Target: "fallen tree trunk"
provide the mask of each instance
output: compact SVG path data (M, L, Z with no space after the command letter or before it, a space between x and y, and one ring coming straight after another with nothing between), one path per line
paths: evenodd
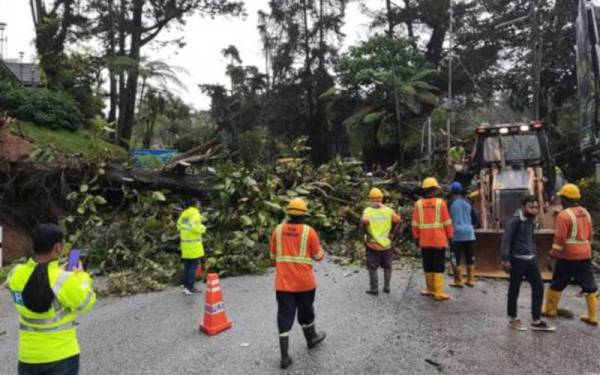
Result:
M14 196L11 192L35 190L39 192L44 192L46 197L56 200L66 197L70 190L86 182L98 173L98 167L85 161L71 162L67 165L47 165L30 162L19 162L3 160L0 163L0 191L6 197ZM156 171L127 168L121 164L108 164L104 169L104 174L98 177L98 182L101 188L111 188L125 186L140 190L166 190L175 194L198 197L200 199L206 199L211 177L205 176L178 174L165 171Z

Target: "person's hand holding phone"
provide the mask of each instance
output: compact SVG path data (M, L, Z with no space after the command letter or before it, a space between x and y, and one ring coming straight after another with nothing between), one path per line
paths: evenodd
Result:
M76 267L74 267L72 271L75 272L85 272L85 270L81 261L82 260L79 260Z

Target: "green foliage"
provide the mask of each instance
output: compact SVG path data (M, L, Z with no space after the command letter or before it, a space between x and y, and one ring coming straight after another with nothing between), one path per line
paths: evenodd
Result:
M239 137L239 152L241 161L247 166L251 166L256 164L261 161L264 161L266 154L266 149L269 137L268 132L263 130L256 130L242 133Z
M101 74L103 64L102 60L98 57L83 53L74 53L67 56L63 59L62 68L60 72L62 89L61 90L74 99L83 118L86 122L91 120L96 116L100 114L104 106L102 98L95 94L94 90L100 83L96 81Z
M423 122L426 115L438 105L438 92L428 81L432 80L435 73L426 62L425 57L409 40L376 36L354 47L340 59L337 69L342 89L335 96L344 96L355 99L358 103L354 108L354 113L344 121L349 132L354 151L360 148L368 164L375 162L389 162L389 160L372 160L367 153L386 155L389 148L397 149L400 142L404 151L413 149L421 135L419 127L410 127L416 118ZM396 100L398 107L398 119L396 113ZM331 101L332 94L328 95Z
M172 250L177 248L178 240L175 222L176 204L172 202L166 202L165 194L160 192L141 192L123 187L120 208L101 209L107 203L96 183L97 179L105 172L101 166L97 174L86 184L81 185L79 190L69 194L67 198L73 205L73 212L62 221L68 232L68 247L77 247L87 251L91 272L111 274L107 283L111 292L121 294L159 290L175 280L180 264L178 252Z
M27 122L18 121L10 125L13 133L31 140L39 151L34 151L39 157L41 161L48 161L55 158L57 154L68 154L70 155L79 154L91 159L106 159L125 160L127 157L127 152L123 149L107 142L101 139L96 135L85 130L79 130L75 132L66 130L53 130Z
M9 115L25 121L30 121L38 125L53 129L64 129L73 131L81 127L83 123L83 117L79 110L75 101L70 97L64 93L41 88L27 88L11 84L5 81L0 81L0 110L7 111Z

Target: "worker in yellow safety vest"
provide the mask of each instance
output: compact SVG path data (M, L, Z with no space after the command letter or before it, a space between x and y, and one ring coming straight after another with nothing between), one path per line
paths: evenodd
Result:
M401 217L391 209L383 204L384 193L378 188L372 188L368 196L370 203L369 207L364 209L361 220L361 227L365 234L366 254L370 285L370 289L366 291L367 294L378 295L378 268L382 267L384 271L384 284L383 291L390 294L390 286L393 256L392 239L396 234L401 222Z
M92 309L97 297L92 288L92 279L83 269L81 262L70 272L58 263L58 258L62 255L64 234L55 224L41 224L35 231L33 237L33 257L26 262L15 267L9 275L7 282L15 307L19 314L19 358L18 375L43 374L55 374L76 375L79 371L79 357L80 351L76 331L76 316Z
M206 232L206 228L202 223L202 216L200 212L200 202L196 199L190 199L186 204L187 208L180 216L177 222L177 227L180 233L181 251L181 256L183 264L182 286L184 295L190 295L202 292L195 287L195 279L196 271L201 259L205 255L202 239L202 235Z

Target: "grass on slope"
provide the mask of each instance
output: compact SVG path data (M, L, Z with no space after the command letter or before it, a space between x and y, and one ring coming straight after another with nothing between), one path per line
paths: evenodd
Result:
M34 145L38 147L50 145L58 152L64 154L82 154L84 157L92 159L102 159L125 160L127 157L127 151L122 148L107 142L95 136L90 132L86 130L79 130L75 132L64 130L55 130L35 125L29 122L17 121L11 124L12 133L16 135L23 135L27 138L33 141Z

